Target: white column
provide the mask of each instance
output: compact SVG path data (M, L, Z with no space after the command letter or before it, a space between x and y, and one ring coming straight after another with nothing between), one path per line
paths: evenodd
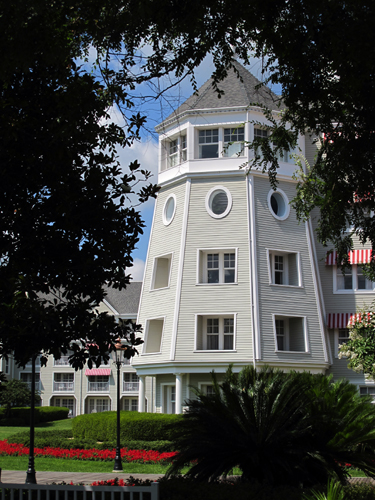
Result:
M139 392L138 411L140 412L144 412L145 410L145 376L143 375L144 376L139 376Z
M178 373L177 375L176 373L176 399L175 403L176 409L176 414L178 414L182 413L182 380L183 374Z

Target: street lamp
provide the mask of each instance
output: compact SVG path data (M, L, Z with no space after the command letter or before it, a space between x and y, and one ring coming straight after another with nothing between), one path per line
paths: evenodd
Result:
M122 358L123 352L126 348L121 343L119 338L118 341L115 345L116 351L116 357L115 364L117 368L117 432L117 436L116 453L113 472L123 471L122 463L121 458L120 433L120 369L123 363Z
M36 357L34 354L31 359L32 363L32 370L31 393L30 420L30 438L29 455L28 468L25 483L28 484L36 484L36 473L34 463L34 425L35 403L35 367Z

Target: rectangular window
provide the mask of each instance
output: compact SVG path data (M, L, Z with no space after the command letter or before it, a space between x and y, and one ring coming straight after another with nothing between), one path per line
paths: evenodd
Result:
M145 341L143 349L143 353L158 353L161 351L162 333L163 333L164 319L150 319L152 320L147 320L146 324L146 328Z
M219 146L219 138L218 129L208 129L204 130L199 130L199 158L205 159L206 158L218 158Z
M75 415L75 399L73 398L53 398L53 400L51 406L60 407L64 407L69 409L69 413L68 416L70 417L74 417Z
M360 290L372 290L374 285L363 273L363 268L359 265L356 266L357 282L357 289Z
M295 164L295 159L293 156L294 154L298 154L299 152L298 146L292 150L282 150L278 152L278 160L282 162Z
M274 319L275 343L276 347L276 351L303 352L308 352L306 325L305 317L298 317L276 316L275 314Z
M277 349L282 351L285 350L285 335L284 320L280 319L276 319L275 322L276 329L277 343Z
M373 400L375 400L375 387L373 386L361 386L360 388L359 386L360 395L363 396L372 396Z
M229 250L198 250L198 283L215 284L223 284L236 283L237 277L236 269L237 253L235 249Z
M224 129L224 148L223 157L230 157L243 156L244 152L244 127L239 127L235 128L230 128Z
M138 411L138 399L134 399L126 398L124 400L124 410L127 411Z
M123 386L123 391L126 392L137 392L139 388L139 378L136 373L124 373Z
M172 254L162 256L154 258L154 265L152 281L151 288L153 290L165 288L169 287L170 281L170 272L171 268Z
M334 273L334 290L341 292L349 291L359 292L374 291L375 287L375 283L370 281L363 273L362 266L354 264L344 269L337 267Z
M187 159L187 142L186 135L182 135L180 139L180 152L181 162L185 162Z
M254 128L254 140L259 141L260 144L262 142L260 141L266 140L268 137L268 130L260 128ZM263 155L262 151L260 147L257 147L255 150L255 154L261 158L259 159L263 159Z
M178 140L176 139L172 141L170 141L169 146L169 166L170 168L173 167L178 164Z
M111 410L110 409L110 402L108 398L102 399L96 399L90 398L89 403L89 413L97 413L107 411Z
M353 288L353 282L352 269L350 268L345 269L345 271L340 268L337 268L337 289L340 290L352 290Z
M55 373L54 376L54 391L57 392L73 392L74 390L74 373Z
M163 171L168 168L172 168L186 161L187 159L187 145L186 134L173 138L175 139L168 139L163 142L164 146L164 150L166 155L162 160L161 170Z
M208 318L207 321L207 349L210 350L215 350L219 349L219 319L217 318Z
M20 380L25 383L26 383L29 389L30 390L31 390L32 378L32 374L30 373L21 373L20 376ZM35 373L35 389L36 391L40 391L40 373Z
M235 316L232 314L224 314L215 316L216 317L199 315L197 316L196 337L196 350L223 351L234 350L235 326Z
M291 252L289 253L276 250L267 250L269 257L269 270L270 284L274 285L301 286L299 259L299 254L295 252Z
M109 376L99 375L97 376L88 376L88 392L108 392L109 390Z
M338 331L338 344L341 345L345 344L348 342L349 338L349 329L347 328L339 328Z

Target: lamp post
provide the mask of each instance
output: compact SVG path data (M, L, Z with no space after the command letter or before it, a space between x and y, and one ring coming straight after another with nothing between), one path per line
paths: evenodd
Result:
M121 471L123 470L121 458L120 432L120 369L123 363L122 356L124 348L119 340L117 344L115 344L116 350L116 359L115 363L117 370L117 430L117 434L116 453L113 472Z
M34 354L31 359L32 363L32 369L31 392L31 396L30 419L30 438L29 455L28 468L25 483L28 484L36 484L36 473L34 465L34 424L35 402L35 367L36 357Z

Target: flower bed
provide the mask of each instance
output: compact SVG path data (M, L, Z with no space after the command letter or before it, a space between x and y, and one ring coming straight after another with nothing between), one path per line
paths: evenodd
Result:
M48 447L42 448L34 448L34 456L40 456L78 460L110 461L114 459L116 454L115 450L105 450L91 449L87 450L81 449L67 449ZM162 453L152 450L129 450L124 447L121 451L121 457L123 461L128 462L152 463L169 462L178 452L166 452ZM7 440L0 441L0 455L17 456L29 455L29 448L22 444L8 443Z

